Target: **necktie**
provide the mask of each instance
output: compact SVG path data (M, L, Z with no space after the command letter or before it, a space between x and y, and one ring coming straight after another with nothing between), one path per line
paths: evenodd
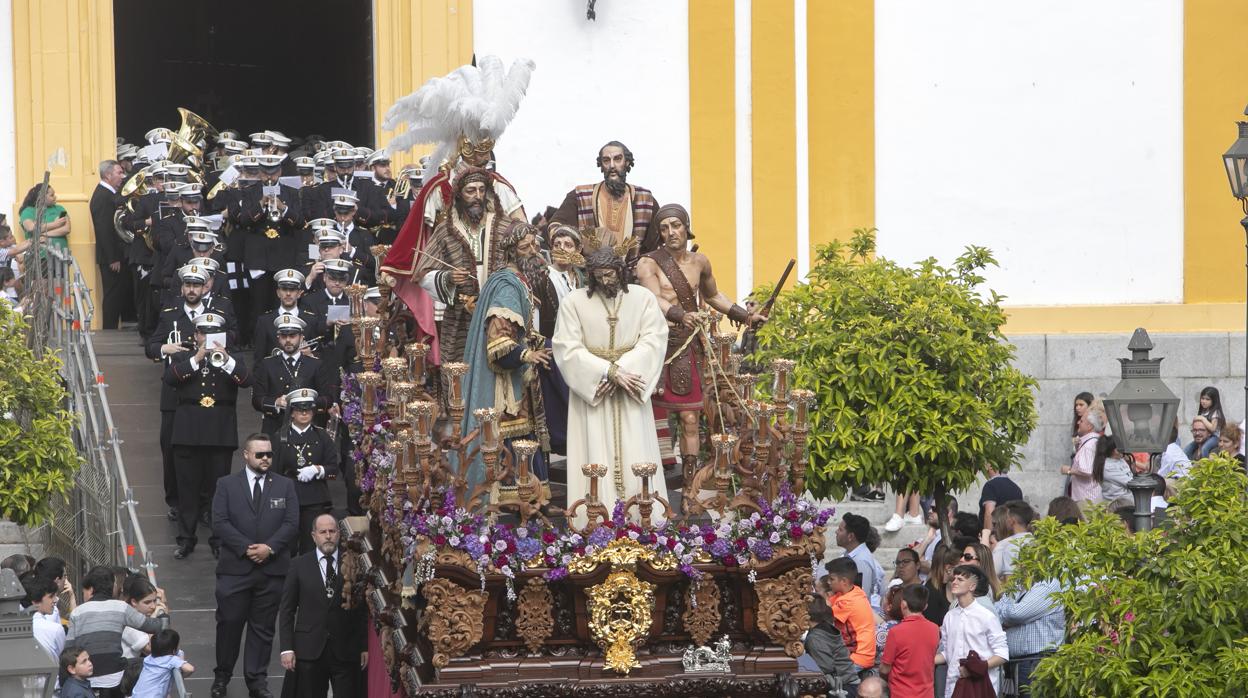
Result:
M291 372L295 372L297 362L295 358L289 357L286 360L288 366Z
M253 501L253 506L258 509L259 507L262 495L262 491L260 482L260 478L255 478L253 482L253 489L252 493Z
M324 557L325 567L325 582L327 595L331 595L334 582L334 569L332 556L328 555Z
M192 309L189 312L189 318L193 321L198 313L196 310Z

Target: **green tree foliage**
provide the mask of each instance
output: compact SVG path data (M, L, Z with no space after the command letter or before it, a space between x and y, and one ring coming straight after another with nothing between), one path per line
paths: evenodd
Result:
M820 247L807 281L780 295L767 324L759 331L759 360L783 357L797 360L794 385L814 390L818 403L812 415L808 488L815 496L842 496L851 485L885 482L897 490L944 494L968 487L990 465L1005 471L1018 459L1018 447L1026 441L1035 425L1034 381L1010 365L1015 348L1000 333L1006 318L995 292L981 293L982 269L996 263L988 249L970 246L949 269L929 258L910 268L874 256L874 230L858 230L849 245L834 243Z
M1051 518L1036 523L1033 541L1019 552L1014 583L1024 587L1040 579L1057 579L1064 590L1056 595L1064 606L1071 633L1066 644L1039 665L1036 674L1038 695L1061 697L1135 696L1187 698L1193 696L1243 696L1248 690L1248 619L1243 610L1248 591L1248 477L1239 463L1223 455L1197 462L1167 510L1167 523L1147 533L1128 534L1116 516L1098 508L1082 524L1063 526Z
M64 407L66 395L59 372L60 362L52 353L37 358L26 345L26 322L6 303L0 302L0 385L0 517L25 525L41 524L50 515L52 496L64 497L71 486L81 462L72 439L73 416Z

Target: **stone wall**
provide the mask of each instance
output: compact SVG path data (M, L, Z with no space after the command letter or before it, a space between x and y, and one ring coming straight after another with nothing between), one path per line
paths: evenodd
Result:
M1008 338L1017 346L1016 366L1039 381L1036 403L1039 424L1023 451L1023 465L1010 474L1018 482L1033 505L1043 507L1047 500L1059 493L1064 479L1057 470L1069 461L1071 450L1070 433L1073 399L1078 392L1087 391L1099 397L1108 394L1121 378L1118 358L1130 357L1126 348L1131 334L1020 335ZM1161 378L1181 400L1179 413L1183 442L1191 439L1187 424L1197 411L1199 391L1209 384L1219 389L1227 419L1236 422L1244 418L1244 372L1245 342L1243 334L1221 333L1150 334L1155 347L1150 356L1165 358L1161 363Z

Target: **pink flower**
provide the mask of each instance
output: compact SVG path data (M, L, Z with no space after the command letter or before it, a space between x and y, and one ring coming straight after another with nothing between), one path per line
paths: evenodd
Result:
M1123 621L1129 623L1135 621L1135 613L1128 611L1123 615Z

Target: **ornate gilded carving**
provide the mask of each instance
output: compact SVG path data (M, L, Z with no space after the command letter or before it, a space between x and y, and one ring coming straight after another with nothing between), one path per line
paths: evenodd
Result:
M660 555L629 538L621 538L612 541L604 548L591 555L587 555L573 560L568 566L569 571L575 574L582 574L591 572L604 562L610 563L613 568L635 568L638 561L644 561L656 570L674 570L677 565L677 559L670 555Z
M708 645L710 639L719 627L721 619L720 607L720 591L713 579L690 587L690 601L687 605L682 618L685 628L690 634L696 645L701 646Z
M460 656L481 640L483 630L484 610L488 595L482 591L465 589L445 579L436 578L425 583L422 590L427 602L426 612L423 618L426 625L425 634L434 648L433 665L439 669L446 667L451 658Z
M529 579L520 594L518 600L519 616L516 622L518 633L531 653L537 654L544 643L551 635L554 627L553 608L553 598L544 580L539 577L534 577Z
M805 594L812 586L812 574L809 568L802 567L794 569L774 579L760 579L754 585L759 600L757 625L772 641L782 646L788 656L796 658L805 651L800 637L811 626L805 603Z
M588 588L590 618L589 627L591 635L605 653L605 668L627 675L631 669L641 667L636 659L635 650L646 638L652 623L655 585L640 580L630 571L615 571L601 584Z

